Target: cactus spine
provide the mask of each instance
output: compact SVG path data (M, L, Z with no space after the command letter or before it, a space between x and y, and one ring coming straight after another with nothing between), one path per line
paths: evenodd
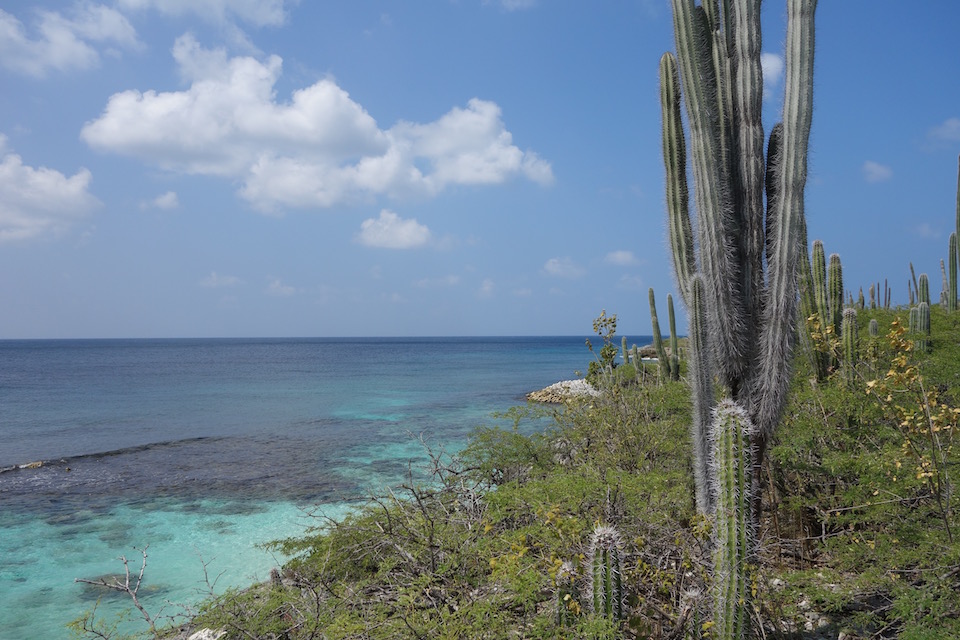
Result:
M746 412L734 402L724 399L717 405L711 431L713 446L714 487L716 506L714 542L714 622L717 629L716 638L745 638L749 619L749 601L751 594L747 570L752 560L753 548L753 524L751 518L751 505L755 490L752 469L755 463L751 441L754 429Z
M594 530L589 543L588 568L590 575L591 603L594 614L605 617L615 622L623 621L624 615L623 571L623 543L619 534L613 527L601 525Z
M843 364L844 377L848 384L852 385L855 381L856 367L858 359L858 339L857 310L851 307L844 309L842 320L842 329L841 331L844 357Z
M669 357L670 371L670 378L675 381L680 380L679 363L679 352L678 337L676 328L675 314L672 295L667 294L668 318L670 333L670 353Z

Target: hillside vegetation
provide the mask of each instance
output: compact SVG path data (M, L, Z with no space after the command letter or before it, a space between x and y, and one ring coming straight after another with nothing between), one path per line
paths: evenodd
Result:
M375 497L342 522L322 522L306 537L274 543L274 548L294 556L270 582L210 600L188 629L223 629L226 638L711 638L712 621L709 604L711 522L696 514L689 442L690 402L686 382L663 377L649 364L643 370L625 366L604 377L604 396L551 407L532 405L512 409L513 429L479 427L458 456L431 452L429 468L387 494ZM797 350L791 400L764 467L759 554L750 570L754 635L769 638L960 638L960 530L954 487L959 458L955 444L960 382L960 315L934 308L928 350L908 332L907 310L860 310L857 358L852 371L837 363L819 380L808 351ZM596 527L613 529L622 610L595 607L590 579L600 563ZM824 336L824 347L839 353L840 343ZM876 337L869 333L869 321L877 320Z

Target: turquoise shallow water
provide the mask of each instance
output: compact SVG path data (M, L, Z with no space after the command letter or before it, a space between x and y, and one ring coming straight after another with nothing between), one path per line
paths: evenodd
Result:
M121 554L139 571L141 547L150 545L142 598L150 612L182 613L205 595L204 562L218 592L265 578L281 561L256 545L300 533L318 522L307 514L318 506L334 517L363 495L399 480L411 462L424 459L418 436L451 451L462 445L472 427L497 422L490 414L522 403L524 394L585 370L589 357L582 337L536 338L0 341L0 470L0 634L0 638L68 638L64 625L101 600L97 613L107 618L130 607L128 601L73 581L122 572ZM36 469L11 469L39 459L45 463ZM141 628L135 618L124 629Z

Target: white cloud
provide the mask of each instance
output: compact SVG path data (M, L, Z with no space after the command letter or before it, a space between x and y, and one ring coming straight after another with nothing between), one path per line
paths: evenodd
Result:
M190 35L179 37L173 49L182 77L192 85L184 91L165 92L128 90L111 96L101 117L84 125L80 136L93 148L130 156L171 171L222 177L241 182L239 194L261 210L270 211L280 207L327 207L379 197L432 196L452 185L494 185L521 176L544 185L554 180L550 164L532 152L515 147L495 103L472 98L466 108L455 108L434 122L423 124L401 122L384 131L369 114L330 78L294 92L289 102L278 102L274 88L281 74L282 60L274 55L262 61L249 57L228 57L223 49L203 49Z
M624 274L620 279L618 285L621 288L625 289L642 291L646 288L644 284L643 278L637 275L630 275Z
M456 275L448 275L448 276L437 278L425 278L416 282L416 286L423 288L445 287L449 287L458 285L460 281L460 277Z
M631 251L623 250L617 250L611 252L606 255L604 261L609 264L620 266L631 266L635 265L639 262L636 257Z
M928 138L938 141L945 142L960 142L960 118L953 117L948 119L928 132Z
M94 45L114 45L129 49L136 49L140 47L135 30L123 15L111 7L89 3L78 3L67 17L58 12L40 10L36 11L36 33L33 37L22 22L10 13L0 10L0 65L14 72L41 78L50 70L62 71L89 69L99 65L100 53Z
M231 22L234 18L257 27L282 25L287 17L284 0L118 0L118 5L125 10L141 10L152 9L171 16L193 15L207 21L220 24Z
M268 286L266 290L267 294L280 297L286 297L294 295L298 291L294 286L286 285L279 279L274 279Z
M942 233L927 222L924 222L916 227L915 232L919 237L926 239L938 239L942 238Z
M179 207L179 201L177 193L173 191L167 191L167 192L155 198L149 202L149 206L164 210L171 210Z
M784 69L784 60L781 55L770 53L761 53L761 64L763 80L763 99L767 100L773 97L774 91L778 86L782 77Z
M91 173L83 168L70 177L46 167L34 168L23 164L20 156L6 151L6 138L0 134L0 151L3 155L0 165L0 242L27 239L63 231L101 204L88 190L92 177Z
M235 276L225 275L221 275L214 271L213 271L199 282L200 286L208 288L215 288L232 287L240 285L243 281L239 278Z
M528 9L536 6L538 0L499 0L498 2L506 11L512 11ZM491 4L493 0L484 0L483 4Z
M427 227L418 223L415 219L404 220L395 213L383 208L378 219L368 219L362 222L360 232L356 239L362 244L369 247L397 249L410 249L425 246L431 239L431 233Z
M493 280L488 278L483 280L479 289L477 295L481 297L486 298L492 297L494 293L496 288L495 284Z
M866 181L872 183L882 182L891 179L893 175L892 169L888 166L871 161L866 161L862 167L863 176Z
M584 276L584 270L568 257L566 258L552 258L547 261L542 270L548 275L556 277L569 278L578 278Z

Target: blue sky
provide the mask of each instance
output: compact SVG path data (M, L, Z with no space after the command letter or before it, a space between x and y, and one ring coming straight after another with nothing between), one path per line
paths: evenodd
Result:
M308 0L118 0L70 2L12 0L0 10L0 338L242 336L583 335L602 309L618 314L620 334L649 334L648 286L656 290L662 318L673 285L666 242L657 73L659 56L673 47L668 0L458 0L317 2ZM906 303L910 261L940 290L939 263L954 225L960 133L960 5L954 2L822 1L818 9L815 102L807 199L808 233L842 256L846 286L855 290L888 277L896 303ZM769 0L764 5L765 126L774 124L782 90L783 3Z

